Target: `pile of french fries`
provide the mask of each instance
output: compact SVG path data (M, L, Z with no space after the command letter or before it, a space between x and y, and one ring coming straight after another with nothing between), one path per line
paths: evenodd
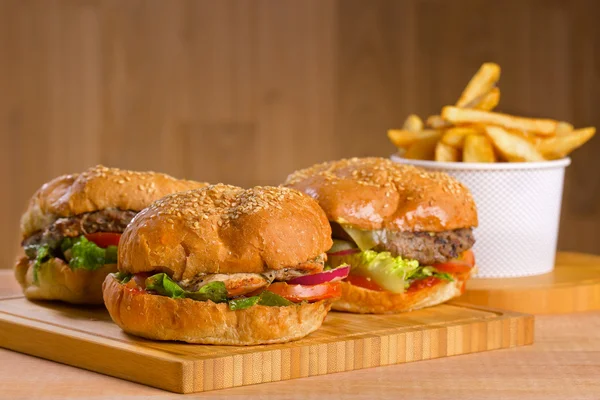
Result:
M494 63L484 63L465 88L455 105L443 107L441 114L428 117L425 121L413 114L406 119L402 129L390 129L387 136L398 149L398 153L405 158L451 162L493 162L502 161L517 162L540 161L563 158L592 138L595 133L595 127L590 127L575 130L571 124L550 119L539 119L514 116L493 111L500 101L500 90L497 86L500 76L500 67Z

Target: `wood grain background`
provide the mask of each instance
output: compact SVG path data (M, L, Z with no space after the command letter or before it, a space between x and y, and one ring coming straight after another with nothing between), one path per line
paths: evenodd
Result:
M431 114L453 101L482 61L496 61L503 67L501 110L521 114L570 120L577 126L600 125L600 112L595 111L600 93L600 1L590 0L413 0L224 0L123 1L119 0L0 0L0 184L4 191L0 197L0 267L10 267L18 248L18 219L34 189L57 174L78 171L97 163L125 168L162 170L176 176L242 185L275 184L296 168L343 156L388 155L395 150L384 135L387 128L399 126L408 113ZM598 253L600 233L600 139L596 139L576 153L567 174L559 248Z

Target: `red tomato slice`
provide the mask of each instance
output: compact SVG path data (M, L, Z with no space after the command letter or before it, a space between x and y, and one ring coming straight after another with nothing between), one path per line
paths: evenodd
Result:
M475 263L475 259L473 251L467 250L461 254L458 258L451 260L445 263L437 264L432 266L439 271L443 272L452 273L467 273L474 267Z
M341 296L342 292L340 282L328 282L315 285L306 285L288 284L284 282L277 282L268 286L267 290L279 295L293 302L312 301L317 301L330 298L337 298Z
M441 282L441 279L431 276L425 278L414 281L409 287L407 291L407 292L418 291L418 290L426 288L431 287Z
M379 285L369 278L367 277L355 275L350 275L344 280L351 284L362 288L377 291L383 291L384 289L379 286Z
M86 239L94 243L101 248L105 248L109 246L118 246L121 235L120 233L104 232L98 232L94 233L85 235Z

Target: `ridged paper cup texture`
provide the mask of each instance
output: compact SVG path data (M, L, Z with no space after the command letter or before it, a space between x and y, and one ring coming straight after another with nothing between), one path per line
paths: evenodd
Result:
M409 164L429 170L442 171L454 177L466 185L472 193L477 206L480 225L474 231L476 242L473 248L478 268L477 277L491 278L517 277L544 274L553 270L556 252L565 169L571 162L570 157L554 161L514 163L478 163L444 162L405 159L394 155L391 160L398 163Z

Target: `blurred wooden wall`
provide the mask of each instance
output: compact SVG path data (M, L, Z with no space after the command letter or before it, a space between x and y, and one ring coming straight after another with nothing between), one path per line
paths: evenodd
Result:
M57 174L78 171L97 163L125 168L159 170L181 177L242 185L277 184L296 168L343 156L388 155L395 151L384 135L387 128L399 126L408 113L430 114L455 101L465 83L483 61L494 60L503 67L501 109L509 112L569 120L579 126L600 125L600 1L590 0L401 0L373 1L351 0L186 0L125 1L121 0L0 0L0 166L1 266L10 267L18 246L18 219L34 189ZM566 180L560 248L600 253L600 139L596 139L576 152Z

